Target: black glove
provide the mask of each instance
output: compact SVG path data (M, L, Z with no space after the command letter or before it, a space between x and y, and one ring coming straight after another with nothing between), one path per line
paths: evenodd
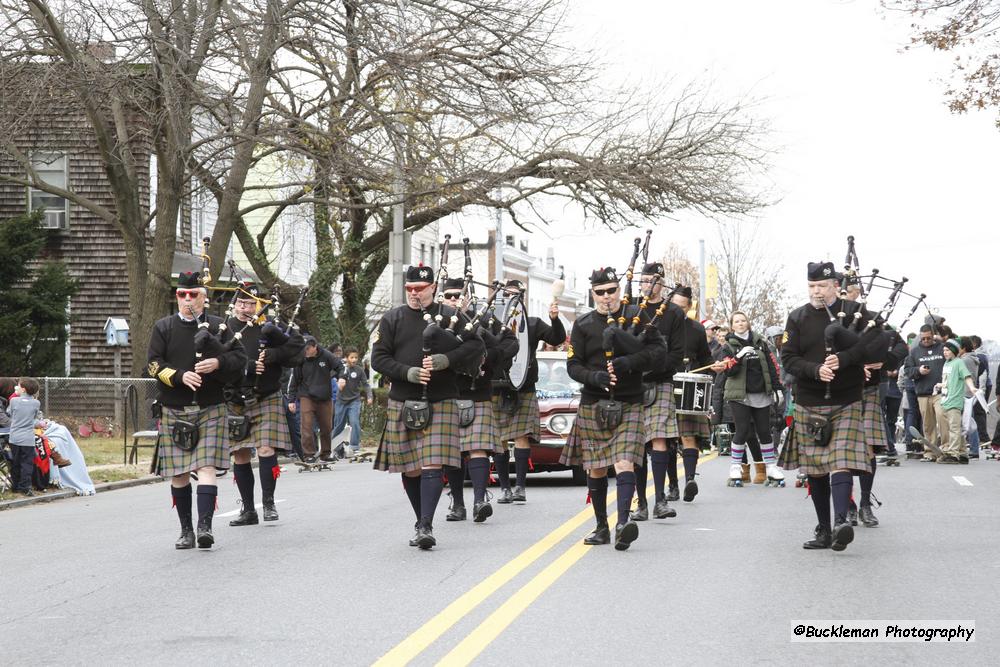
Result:
M629 373L631 370L631 365L630 360L626 357L617 357L612 360L612 365L614 369L616 376L620 376Z
M589 384L605 389L609 389L611 385L611 381L610 374L606 371L592 371L589 378Z

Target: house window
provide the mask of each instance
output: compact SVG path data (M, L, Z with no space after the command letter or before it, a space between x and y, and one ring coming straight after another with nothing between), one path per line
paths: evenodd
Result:
M419 261L422 265L426 264L426 245L422 242L420 245Z
M505 244L510 247L514 247L515 245L515 240L513 235L507 235L505 238Z
M29 188L28 195L28 212L44 209L44 216L41 222L41 227L49 229L68 229L69 203L65 198L53 195L36 188ZM68 161L65 154L47 153L33 153L32 158L32 167L37 175L38 179L47 184L67 190L68 176Z
M528 243L525 239L520 242L520 250L523 252L527 253L528 251Z

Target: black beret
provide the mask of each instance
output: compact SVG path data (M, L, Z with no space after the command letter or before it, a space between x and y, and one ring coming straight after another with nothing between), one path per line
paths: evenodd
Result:
M610 283L617 283L619 279L614 269L612 268L605 268L601 268L596 270L591 274L590 279L591 284L594 285Z
M416 266L411 266L407 269L405 280L406 282L415 283L421 282L426 283L434 283L434 273L432 268L421 264Z
M446 280L444 284L444 290L455 289L463 289L465 285L465 282L463 278L451 278Z
M830 279L836 279L837 275L832 262L810 262L808 265L808 281L818 281Z
M261 296L259 286L250 282L249 284L241 284L237 290L237 298L241 299L254 298L258 298Z
M692 287L688 286L681 286L675 293L679 295L688 299L693 299L693 292Z
M665 277L665 271L662 263L658 262L652 262L644 265L642 269L642 274L653 275L657 275L661 277Z
M177 288L193 288L202 287L201 278L201 274L196 272L183 272L178 274L177 279Z

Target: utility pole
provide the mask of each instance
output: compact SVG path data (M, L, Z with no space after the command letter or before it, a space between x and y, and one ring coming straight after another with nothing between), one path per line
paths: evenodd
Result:
M699 239L700 255L699 278L699 299L698 320L706 319L706 273L705 250L705 243L704 239Z
M403 293L404 275L403 266L405 235L404 225L405 217L404 199L405 195L405 183L403 173L403 164L404 154L400 144L403 124L397 120L396 128L398 132L394 142L395 161L393 179L393 195L397 202L393 207L392 231L390 235L389 251L392 270L391 302L393 307L404 305ZM395 0L399 11L397 23L401 47L404 41L405 27L403 18L408 0ZM401 106L404 89L401 79L398 75L395 83L397 112Z

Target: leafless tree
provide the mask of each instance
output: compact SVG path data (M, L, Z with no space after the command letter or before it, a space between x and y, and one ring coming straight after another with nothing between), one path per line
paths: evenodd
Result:
M739 310L746 314L754 330L762 333L766 326L784 323L789 304L789 297L781 277L784 267L775 261L775 254L769 248L757 224L753 222L717 222L718 242L711 256L718 271L718 297L712 301L711 313L715 320L728 322L733 312Z

